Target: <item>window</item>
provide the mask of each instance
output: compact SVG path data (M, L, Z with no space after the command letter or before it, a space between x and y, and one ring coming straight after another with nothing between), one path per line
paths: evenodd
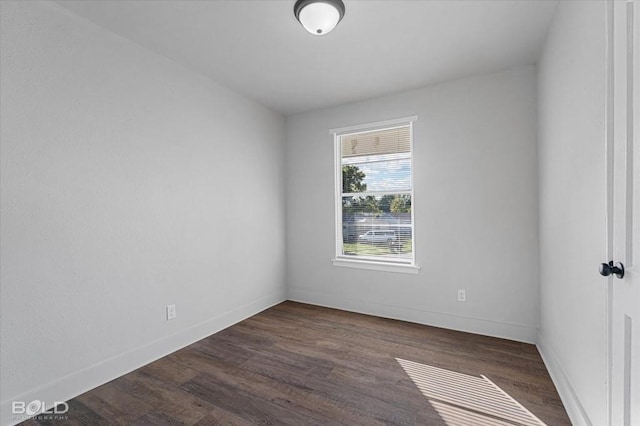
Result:
M417 117L403 119L333 130L336 148L336 257L333 263L340 266L352 266L373 269L393 270L411 269L415 271L414 234L412 135L413 131L412 124Z

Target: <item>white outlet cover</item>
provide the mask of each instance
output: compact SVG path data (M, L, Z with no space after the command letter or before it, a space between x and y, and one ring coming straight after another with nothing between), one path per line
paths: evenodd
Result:
M166 311L167 313L167 320L170 320L175 318L176 316L176 309L175 304L171 304L173 305L167 305Z

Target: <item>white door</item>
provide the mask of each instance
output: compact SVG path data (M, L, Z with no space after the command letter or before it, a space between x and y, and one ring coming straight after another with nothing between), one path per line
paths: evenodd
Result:
M607 119L608 187L608 226L609 260L624 265L624 276L620 279L613 270L609 276L609 325L610 425L640 426L640 142L640 80L639 76L640 56L640 0L613 0L608 3L608 43L609 51Z

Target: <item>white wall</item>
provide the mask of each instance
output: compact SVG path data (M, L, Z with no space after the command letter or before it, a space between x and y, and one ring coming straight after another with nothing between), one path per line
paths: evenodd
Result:
M538 71L539 86L540 246L540 289L541 319L539 347L574 424L606 425L606 386L607 372L606 349L606 281L597 274L597 266L606 259L605 100L605 7L602 1L587 2L560 2L545 45Z
M287 273L289 299L530 342L535 342L538 320L538 285L536 107L535 71L532 65L489 75L475 77L377 99L287 117ZM333 266L331 260L334 255L334 185L333 140L328 129L418 114L414 129L416 260L422 269L418 275L352 269ZM456 302L458 288L467 289L467 303Z
M73 15L53 3L1 1L1 14L1 311L2 425L11 422L11 400L64 400L285 299L284 118L267 109ZM177 304L177 319L165 321L165 305Z

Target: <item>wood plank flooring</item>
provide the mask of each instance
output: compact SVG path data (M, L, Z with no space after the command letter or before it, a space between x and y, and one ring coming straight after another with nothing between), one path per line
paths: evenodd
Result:
M23 424L108 425L205 425L226 424L249 425L375 425L388 424L411 425L570 425L569 420L536 348L531 345L292 302L284 302L233 326L71 400L66 420L31 419Z

